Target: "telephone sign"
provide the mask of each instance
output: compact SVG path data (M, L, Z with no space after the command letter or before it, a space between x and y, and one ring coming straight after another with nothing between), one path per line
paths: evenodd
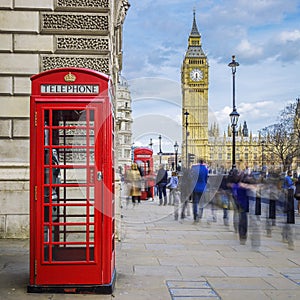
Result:
M97 85L91 85L83 84L79 85L53 84L41 84L41 94L99 94L99 86Z

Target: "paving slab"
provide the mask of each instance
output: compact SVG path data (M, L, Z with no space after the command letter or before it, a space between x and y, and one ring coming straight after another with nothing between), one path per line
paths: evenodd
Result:
M257 267L251 266L245 267L241 267L233 266L235 267L229 266L231 267L220 267L220 268L227 276L232 277L238 277L240 278L245 277L249 278L250 277L256 277L254 278L263 277L272 277L281 276L277 272L268 267Z
M274 287L270 284L266 282L263 278L246 278L226 277L225 276L221 278L215 277L207 277L207 279L210 284L216 291L223 290L261 290L274 289Z
M227 290L219 290L218 293L220 296L222 300L241 300L241 297L245 298L243 299L254 300L262 300L279 299L277 298L270 298L264 291L258 290L242 290L244 289L236 290L231 290L225 289Z
M183 277L183 278L187 277L191 278L191 276L197 279L200 277L207 277L205 276L214 277L222 277L227 275L218 267L212 266L199 266L195 268L196 267L184 266L178 266L178 268Z
M298 290L299 288L299 287L296 283L284 276L280 277L268 277L264 278L264 282L265 281L269 284L270 284L276 289L293 289Z
M279 290L267 290L263 292L268 296L268 299L285 300L289 299L290 300L296 300L300 299L300 291L298 290L294 290L283 289ZM257 299L259 299L258 297Z

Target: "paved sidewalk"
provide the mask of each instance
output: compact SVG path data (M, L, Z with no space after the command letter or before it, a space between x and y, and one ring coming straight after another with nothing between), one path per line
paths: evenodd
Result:
M267 237L264 228L265 219L256 222L256 231L249 227L249 235L246 245L240 245L238 238L232 227L232 210L231 214L231 223L229 227L223 225L222 212L218 210L217 221L209 224L205 221L211 210L205 209L204 220L197 224L193 224L192 217L187 217L182 223L174 220L173 212L174 206L158 206L157 201L145 201L134 207L130 204L124 203L123 212L122 242L116 242L117 258L117 280L113 295L31 294L26 294L26 286L28 282L29 272L28 268L29 244L28 240L0 240L0 299L54 299L92 299L104 300L108 299L127 300L163 300L172 299L177 300L216 299L231 300L244 298L257 300L266 299L300 299L300 217L296 218L296 230L295 251L288 250L287 244L281 242L281 227L282 217L277 218L277 226L273 228L272 237ZM252 246L251 236L256 237Z

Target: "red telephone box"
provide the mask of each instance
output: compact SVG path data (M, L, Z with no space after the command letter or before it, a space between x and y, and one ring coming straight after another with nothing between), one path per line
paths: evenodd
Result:
M143 147L137 147L139 148L134 148L134 160L138 165L141 171L142 175L141 201L142 200L147 200L150 198L154 199L154 195L155 177L153 169L153 150L149 148Z
M32 77L32 92L30 106L30 271L30 281L27 292L90 293L112 294L115 279L114 212L113 130L113 120L109 77L96 71L78 68L61 68L40 73Z

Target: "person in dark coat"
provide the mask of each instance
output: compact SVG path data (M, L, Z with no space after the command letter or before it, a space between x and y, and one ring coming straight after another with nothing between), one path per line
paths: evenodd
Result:
M156 178L156 184L158 188L159 200L159 205L163 205L162 204L166 205L167 203L167 197L166 186L168 182L168 176L167 172L164 168L164 166L165 165L161 164L158 171ZM163 196L164 198L164 203L163 200Z
M246 176L241 172L236 174L232 185L233 194L235 195L235 203L239 218L238 223L238 230L240 242L241 245L245 245L247 239L248 231L248 223L249 201L249 184L246 180Z

